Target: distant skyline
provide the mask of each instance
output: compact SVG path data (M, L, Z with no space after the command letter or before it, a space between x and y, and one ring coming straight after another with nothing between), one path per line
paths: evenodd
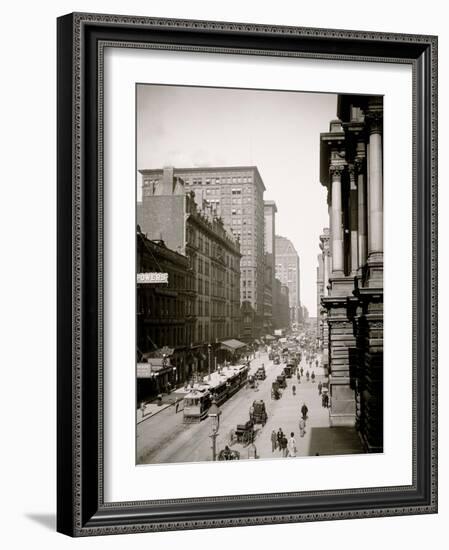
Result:
M289 92L153 85L138 85L137 90L137 170L172 166L176 168L251 165L257 166L266 188L263 198L277 203L276 234L292 241L300 257L301 275L301 303L306 306L311 317L316 316L316 273L319 236L329 223L325 188L319 183L319 167L320 133L328 130L330 120L336 118L337 96L333 94ZM138 201L141 196L141 181L138 177Z

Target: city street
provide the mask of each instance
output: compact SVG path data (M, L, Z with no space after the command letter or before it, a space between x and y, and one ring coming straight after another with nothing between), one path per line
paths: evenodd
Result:
M306 381L304 375L299 384L295 376L287 380L287 385L280 400L271 400L271 385L277 375L281 374L284 364L276 365L269 361L267 353L258 353L251 363L250 373L254 373L261 364L265 365L267 376L265 380L260 381L257 389L242 388L220 407L221 412L219 432L217 439L217 453L230 443L230 435L238 424L244 424L249 418L249 410L253 401L262 399L265 403L268 415L266 426L256 425L255 444L258 458L276 458L282 456L278 449L272 454L271 431L281 428L288 438L294 431L297 447L297 457L306 456L355 453L363 452L362 446L354 428L329 428L329 409L323 408L317 387L320 379L324 381L323 370L320 366L315 371L316 379L314 383ZM173 463L212 460L211 439L211 420L206 418L198 424L183 424L183 411L175 412L175 407L171 406L150 418L139 423L137 427L137 463ZM300 408L304 402L309 410L306 425L306 433L302 439L299 435L298 423L300 416ZM248 459L248 448L241 444L234 444L231 448L240 452L240 459ZM307 366L304 358L301 364L306 374ZM292 391L292 385L296 385L296 397Z

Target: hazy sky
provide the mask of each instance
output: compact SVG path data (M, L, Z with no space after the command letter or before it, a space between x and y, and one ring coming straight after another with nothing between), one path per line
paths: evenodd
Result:
M316 273L319 236L329 223L325 188L319 183L319 134L328 130L330 120L336 117L336 95L312 93L222 89L151 85L138 86L137 99L137 137L138 143L137 168L187 167L257 165L265 186L264 199L277 201L276 233L291 239L300 257L301 269L301 301L308 309L311 316L316 316ZM140 201L140 188L137 196Z

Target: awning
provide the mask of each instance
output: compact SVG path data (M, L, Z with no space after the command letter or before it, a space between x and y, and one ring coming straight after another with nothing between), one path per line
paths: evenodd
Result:
M220 345L220 349L225 349L233 351L246 347L246 344L238 340L234 339L229 339L231 340L226 340L221 342Z
M265 336L265 339L269 341L275 340L275 339L271 334L270 336L269 334Z

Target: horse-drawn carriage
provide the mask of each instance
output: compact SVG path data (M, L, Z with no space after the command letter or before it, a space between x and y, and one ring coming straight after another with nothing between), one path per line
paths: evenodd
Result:
M281 398L282 394L281 390L277 381L274 381L272 384L271 394L271 398L277 400Z
M235 442L240 443L246 445L253 442L254 438L254 424L251 419L243 424L238 424L236 429L233 434Z
M264 366L262 366L258 368L255 374L255 378L258 380L265 380L266 376L266 374Z
M254 375L250 375L249 377L248 375L248 387L251 388L255 388L256 384L256 377Z
M286 378L285 374L282 374L277 376L276 380L278 383L280 388L285 389L287 386Z
M263 427L267 420L268 415L267 414L265 404L263 400L255 400L252 405L251 409L250 418L253 424L262 424Z
M292 378L293 373L294 369L294 365L293 362L289 361L288 361L286 366L285 366L283 370L283 374L288 378Z

